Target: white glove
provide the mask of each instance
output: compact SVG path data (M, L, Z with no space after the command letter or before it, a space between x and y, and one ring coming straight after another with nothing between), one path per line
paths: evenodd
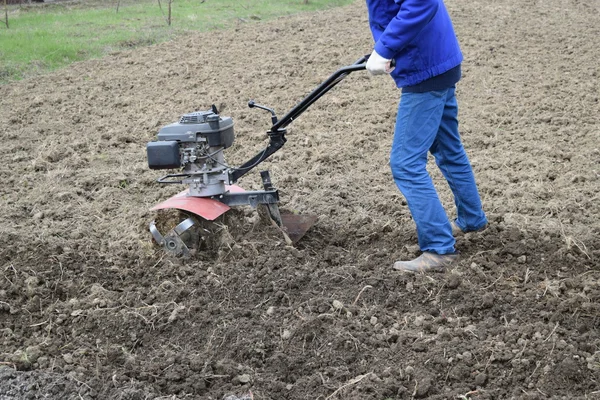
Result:
M386 59L380 55L374 50L370 56L366 64L366 68L371 75L380 75L387 74L391 73L394 69L391 65L391 59Z

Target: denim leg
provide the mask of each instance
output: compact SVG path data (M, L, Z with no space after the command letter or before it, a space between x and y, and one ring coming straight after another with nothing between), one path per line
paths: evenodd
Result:
M482 228L487 222L481 203L472 168L460 138L458 127L458 106L454 87L448 90L438 133L430 149L435 158L437 164L447 181L453 193L457 210L457 217L456 224L464 231L473 231Z
M434 92L418 93L403 93L401 97L396 122L395 132L390 157L390 164L393 176L396 184L406 199L413 218L416 224L419 244L422 251L428 251L440 254L455 253L455 241L452 235L451 226L426 167L428 151L434 142L439 129L445 105L447 90Z

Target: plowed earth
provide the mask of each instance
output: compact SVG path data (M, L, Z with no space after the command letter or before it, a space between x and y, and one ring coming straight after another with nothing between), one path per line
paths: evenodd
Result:
M449 273L403 275L389 268L395 260L416 256L416 236L409 212L392 180L387 161L399 93L390 79L354 72L291 125L286 146L261 167L269 168L286 210L319 215L319 221L295 248L287 245L278 231L251 208L231 210L215 227L215 244L189 261L168 257L151 244L147 225L155 216L148 208L182 189L155 184L159 172L146 169L145 146L161 127L196 109L208 109L213 102L236 122L236 143L225 153L229 163L237 166L264 148L269 114L246 108L249 98L274 107L281 115L338 68L371 51L364 2L320 13L288 17L262 24L242 24L235 30L196 34L156 46L115 53L103 59L79 63L56 73L0 86L0 363L0 398L104 399L187 398L221 399L232 396L260 399L466 399L589 399L600 397L600 208L599 5L594 0L515 1L447 1L465 55L464 76L458 87L462 133L491 223L487 231L457 238L462 261ZM430 169L450 217L454 212L450 191L432 161ZM246 189L261 188L257 170L238 182Z

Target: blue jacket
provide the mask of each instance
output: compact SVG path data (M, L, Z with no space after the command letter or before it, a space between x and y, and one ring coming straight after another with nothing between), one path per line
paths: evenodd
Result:
M384 58L395 59L396 63L395 69L391 74L398 87L412 86L439 75L457 66L462 62L463 58L449 15L442 0L366 0L369 14L369 22L375 43L374 50Z

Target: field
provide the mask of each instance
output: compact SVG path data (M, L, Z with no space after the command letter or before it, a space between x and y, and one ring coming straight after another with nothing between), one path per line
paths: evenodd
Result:
M76 61L98 58L116 51L157 44L191 32L212 30L218 28L230 28L240 24L248 24L269 19L275 17L348 4L350 0L312 0L308 2L291 0L280 1L264 0L221 0L217 1L193 0L180 0L171 3L171 10L169 14L168 0L159 1L151 0L54 0L41 3L15 5L4 7L0 18L0 84L17 79L27 78L66 66Z
M148 209L182 188L156 185L157 172L148 170L144 149L160 127L195 109L208 109L213 102L236 122L236 143L225 153L230 164L241 164L264 147L270 120L265 111L247 109L247 100L273 106L281 116L336 69L371 51L364 1L340 8L187 36L152 46L114 52L100 59L80 62L52 73L0 86L0 399L234 399L600 399L600 63L600 9L597 1L447 0L465 56L464 75L457 90L463 139L472 162L490 223L488 230L457 239L462 258L456 268L444 274L400 274L390 268L395 260L416 256L416 236L408 209L392 180L387 161L399 93L389 78L353 73L290 126L287 145L266 164L288 210L319 215L319 221L296 247L287 246L279 232L251 209L235 209L216 225L218 240L212 248L190 260L169 258L151 244L147 225L156 216ZM432 161L431 171L450 217L454 213L450 192ZM238 182L247 190L261 187L257 171Z

